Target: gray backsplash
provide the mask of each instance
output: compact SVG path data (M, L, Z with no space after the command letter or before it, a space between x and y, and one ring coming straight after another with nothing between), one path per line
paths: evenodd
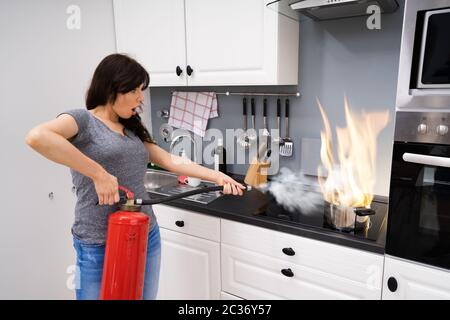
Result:
M159 138L159 126L168 120L156 117L157 110L170 109L171 91L178 90L186 91L247 92L301 92L301 98L290 97L290 135L294 142L294 153L291 158L281 158L280 167L287 167L296 171L301 169L312 172L319 158L317 154L318 146L312 139L319 139L322 128L322 122L316 101L318 97L329 116L332 127L345 125L344 110L344 94L348 97L352 110L359 112L363 110L370 111L390 110L390 123L381 133L378 140L376 193L384 196L388 195L394 121L395 101L403 8L403 1L399 1L401 8L394 13L381 16L381 30L369 30L366 26L366 17L362 17L318 22L307 19L300 21L299 76L299 86L214 87L151 88L152 122L154 136L163 148L168 149L170 145ZM242 97L219 95L218 99L219 109L219 118L209 120L208 128L217 128L223 130L229 128L240 128L242 124ZM276 124L276 97L268 98L269 127L273 128ZM263 97L259 96L256 100L256 127L262 127L262 105ZM228 171L238 174L245 174L248 165L228 165ZM307 152L312 156L301 154L303 138L308 144Z

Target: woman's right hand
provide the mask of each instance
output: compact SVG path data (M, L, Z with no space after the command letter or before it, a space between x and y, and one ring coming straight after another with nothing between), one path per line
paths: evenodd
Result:
M108 173L108 172L104 170L98 174L93 180L98 197L98 205L113 205L120 200L118 189L118 181L116 177Z

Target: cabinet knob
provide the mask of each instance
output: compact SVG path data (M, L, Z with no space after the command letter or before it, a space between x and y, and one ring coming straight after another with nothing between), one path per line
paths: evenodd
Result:
M281 273L287 277L293 277L294 275L294 274L290 268L286 269L282 269L281 272Z
M283 247L282 252L285 254L289 256L293 256L295 255L295 251L291 248L284 248Z
M175 222L176 226L180 227L184 227L184 221L177 221Z
M181 75L183 71L180 67L181 66L177 66L176 68L176 72L177 76L180 76Z
M187 71L188 76L192 76L190 75L192 74L194 70L192 69L190 65L188 65L186 71L187 69Z
M391 292L395 292L396 291L398 287L398 283L396 279L394 277L390 277L387 282L388 288Z

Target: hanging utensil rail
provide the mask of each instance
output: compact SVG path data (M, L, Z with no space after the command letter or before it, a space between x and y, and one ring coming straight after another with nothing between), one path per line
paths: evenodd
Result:
M231 92L227 91L225 92L214 92L218 95L224 95L228 96L232 95L243 96L274 96L279 97L290 96L299 97L302 95L298 92L294 93L267 93L247 92Z

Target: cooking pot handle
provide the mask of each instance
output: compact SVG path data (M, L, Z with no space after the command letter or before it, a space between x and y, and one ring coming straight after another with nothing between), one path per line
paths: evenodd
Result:
M361 216L366 216L375 215L375 210L368 208L364 208L365 207L361 208L356 208L354 209L354 213L358 216L363 217Z

